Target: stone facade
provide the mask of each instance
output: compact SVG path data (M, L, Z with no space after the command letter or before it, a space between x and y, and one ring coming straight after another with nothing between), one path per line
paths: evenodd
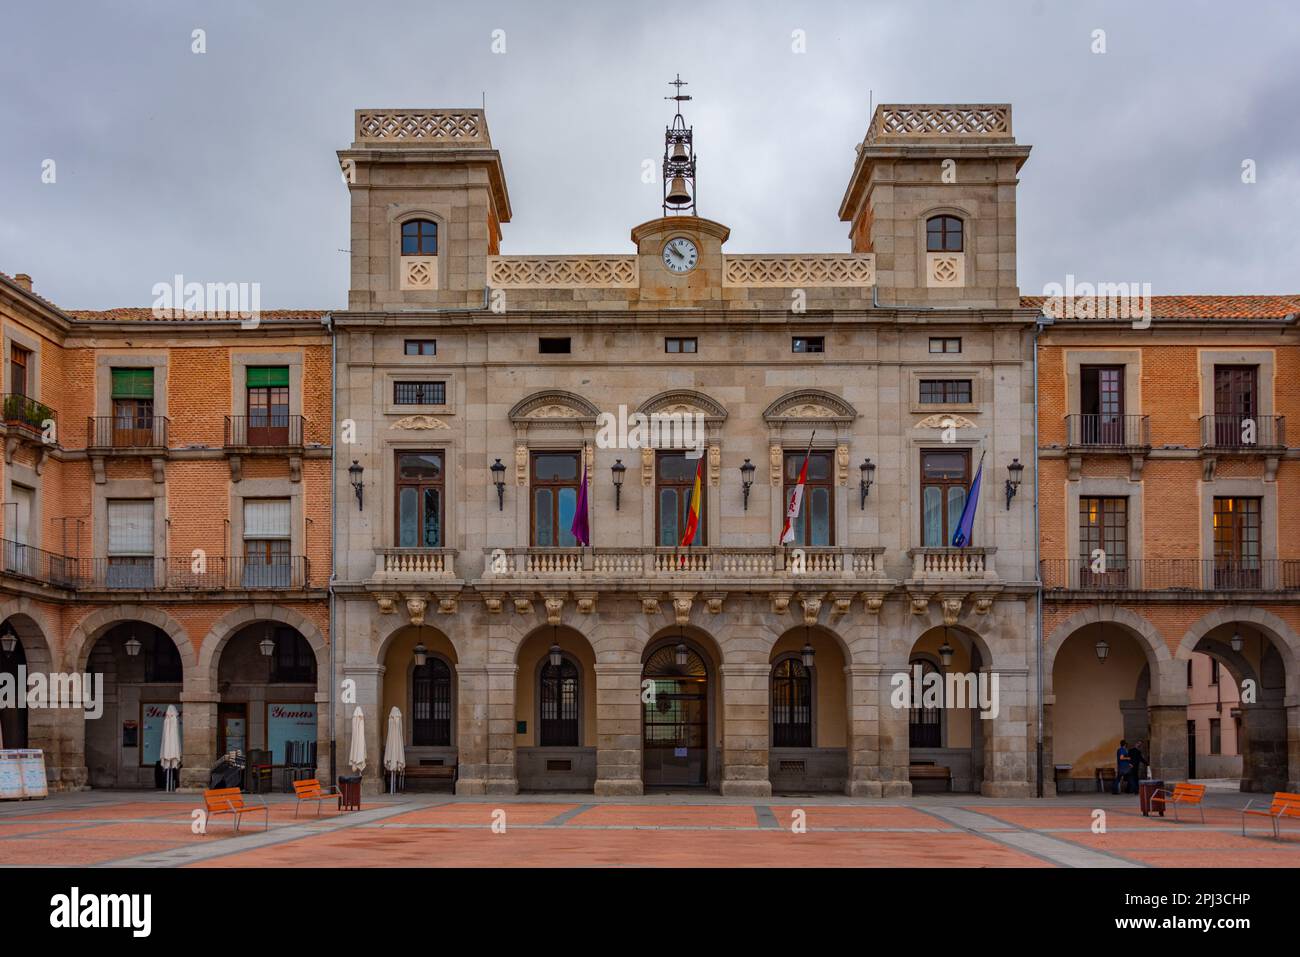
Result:
M410 663L417 645L453 672L450 739L418 746L407 721L408 763L456 763L460 794L579 785L601 794L635 794L662 779L646 753L645 663L664 643L703 662L702 708L699 781L730 795L768 795L774 787L890 797L911 793L910 764L955 765L954 784L991 795L1029 795L1033 786L1035 581L1029 496L1006 502L1003 489L1013 459L1033 468L1032 309L1020 308L1014 273L1014 173L1029 151L1011 139L1009 121L989 140L931 134L866 139L840 213L851 225L851 252L731 256L726 225L694 216L663 216L633 227L629 254L508 257L497 245L511 214L500 161L477 110L406 111L372 135L385 111L359 111L355 143L340 153L353 206L353 282L348 311L335 313L339 423L352 426L336 462L339 678L351 679L366 715L418 711ZM657 546L655 452L606 443L599 424L620 411L701 416L704 545L685 550ZM945 716L940 739L926 752L909 748L909 710L891 703L892 678L948 642L956 667L999 676L999 713L983 721L966 709ZM972 548L922 548L922 451L954 449L984 470ZM548 451L577 454L589 481L591 548L537 545L533 456ZM802 457L808 446L826 455L827 545L781 548L786 456ZM399 544L397 456L405 451L442 455L436 544ZM814 649L811 741L796 747L773 747L773 665L807 645ZM539 744L538 670L553 643L577 669L578 740L562 747ZM961 268L966 284L926 285L903 241L921 241L936 210L958 216L974 241ZM695 244L697 265L682 274L665 268L664 245L682 237ZM437 223L437 249L401 246L416 219ZM378 786L384 726L368 720L371 786ZM438 382L437 404L397 402L398 391ZM452 128L469 116L472 137L414 135L402 131ZM921 382L961 380L969 389L935 399ZM420 263L438 277L435 288L402 288ZM958 180L945 183L940 158L957 157ZM821 339L822 352L794 352L793 339ZM363 469L360 504L349 486L352 462ZM567 352L542 352L541 338L567 340ZM669 352L666 340L694 339L695 351ZM868 495L860 493L865 458L875 466ZM344 707L336 733L346 740Z

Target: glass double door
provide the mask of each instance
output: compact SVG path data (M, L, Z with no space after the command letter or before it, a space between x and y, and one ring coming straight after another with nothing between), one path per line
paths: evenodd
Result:
M646 787L703 786L707 784L708 762L708 684L705 676L647 676L654 684L643 692L643 780Z

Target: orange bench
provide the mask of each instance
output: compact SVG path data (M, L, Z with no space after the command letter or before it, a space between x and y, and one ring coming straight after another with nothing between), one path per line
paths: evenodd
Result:
M212 816L231 813L234 817L234 832L238 833L241 818L245 813L260 811L264 812L264 827L269 827L269 807L264 803L251 804L247 802L243 792L238 788L204 790L204 798L207 815Z
M293 784L296 801L295 812L296 818L303 803L313 801L317 803L317 813L319 818L321 811L321 805L323 801L337 796L337 788L323 788L318 779L294 780Z
M1247 815L1267 817L1270 821L1276 839L1280 839L1280 825L1283 820L1289 819L1300 821L1300 794L1296 793L1276 792L1269 807L1252 808L1253 798L1242 811L1242 832L1245 837Z
M1194 784L1184 782L1175 784L1172 790L1161 788L1154 791L1152 797L1153 807L1159 800L1165 807L1173 810L1175 820L1179 820L1178 808L1182 806L1195 807L1201 816L1201 823L1205 824L1202 802L1206 789L1206 785Z

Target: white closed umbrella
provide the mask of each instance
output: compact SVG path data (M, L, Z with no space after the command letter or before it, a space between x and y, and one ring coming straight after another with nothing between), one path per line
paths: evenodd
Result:
M395 780L397 772L405 770L404 739L401 711L395 705L390 712L387 725L387 739L384 757L384 765L390 774L390 793L395 793Z
M363 772L366 766L366 753L364 715L361 707L357 706L352 717L351 732L351 739L349 751L349 763L353 771L357 773Z
M167 774L167 791L174 790L173 771L180 766L182 753L177 709L174 705L168 705L163 724L160 754L160 764Z

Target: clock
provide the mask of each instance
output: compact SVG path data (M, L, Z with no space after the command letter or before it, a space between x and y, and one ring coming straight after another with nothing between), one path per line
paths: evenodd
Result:
M683 274L688 272L694 268L698 261L698 249L692 240L684 237L676 237L669 240L663 248L662 255L663 262L668 270L674 273Z

